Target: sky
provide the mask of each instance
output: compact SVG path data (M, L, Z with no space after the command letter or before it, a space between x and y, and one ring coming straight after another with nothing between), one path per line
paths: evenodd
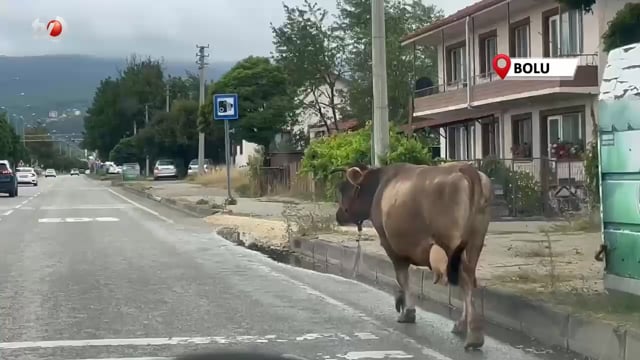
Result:
M278 26L284 19L281 0L93 0L0 0L0 55L19 56L58 54L82 54L106 57L124 57L133 53L171 60L195 60L196 45L210 45L210 61L235 61L250 55L269 55L273 48L270 22ZM34 36L32 24L37 17L44 23L61 16L65 25L60 40L52 41L46 37L40 38ZM477 0L425 0L425 3L433 3L444 10L447 15ZM315 0L318 4L331 12L335 12L337 0ZM284 0L287 5L301 4L304 0Z

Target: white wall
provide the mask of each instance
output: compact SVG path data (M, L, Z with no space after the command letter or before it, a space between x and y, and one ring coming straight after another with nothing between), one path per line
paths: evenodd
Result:
M628 0L601 0L594 9L594 14L583 14L583 30L584 34L583 47L583 54L596 54L601 53L601 35L606 29L607 23ZM495 29L497 34L497 53L509 53L509 26L505 5L490 11L499 14L504 14L503 20L482 25L482 16L487 13L479 14L475 24L474 29L470 29L471 33L473 50L469 52L473 58L471 66L471 74L480 74L479 43L478 35ZM525 11L515 11L511 10L509 15L511 22L516 22L528 16L530 21L530 49L532 57L542 57L544 47L542 34L543 28L542 12L558 6L557 2L553 0L541 0L534 6ZM460 26L453 26L458 30L454 32L445 30L445 47L465 39L464 30L459 32ZM446 78L443 63L443 44L437 43L438 57L438 85L445 84ZM600 57L601 69L607 60ZM517 0L511 2L519 2Z
M234 158L234 166L236 167L247 166L248 164L249 157L255 155L258 149L259 149L259 145L243 140L242 141L241 145L236 145L236 154ZM242 147L242 154L240 154L240 147Z
M308 109L306 110L301 110L298 114L299 123L294 129L296 130L303 129L307 131L309 125L317 123L321 121L321 118L317 110ZM346 104L346 91L348 88L346 81L338 80L335 87L336 94L335 105L342 105ZM329 90L327 86L324 86L316 92L321 103L330 103L329 98L325 95L329 94ZM333 115L330 107L324 107L323 110L326 120L333 121ZM314 100L313 94L309 94L303 98L303 102L307 104L313 104ZM342 119L339 111L338 110L338 119L334 119L338 121Z

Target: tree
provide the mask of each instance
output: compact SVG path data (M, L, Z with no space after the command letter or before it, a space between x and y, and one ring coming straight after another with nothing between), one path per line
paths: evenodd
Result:
M13 155L14 151L14 137L15 133L11 125L8 120L6 113L2 112L0 115L0 159L9 159Z
M85 136L84 147L98 150L99 154L106 155L117 145L122 138L133 135L134 125L141 129L144 125L145 103L152 109L164 108L165 94L165 86L161 62L150 58L140 60L134 55L128 59L124 70L119 72L118 78L108 78L102 81L97 89L90 107L85 118Z
M329 133L331 132L330 123L338 130L338 114L344 105L339 101L344 95L337 87L337 81L344 81L345 63L345 48L344 39L334 24L327 24L328 11L321 8L315 3L305 0L302 7L291 7L283 4L285 15L285 22L277 27L271 25L276 52L275 61L284 68L290 79L292 87L296 89L302 113L311 113L317 115Z
M25 143L31 156L31 158L39 163L45 163L54 161L58 157L62 157L61 151L54 146L54 142L47 130L44 126L25 129L25 135L29 140Z
M435 48L419 48L415 54L415 71L413 49L401 45L399 39L406 34L425 26L443 17L443 11L432 5L424 5L421 0L402 1L398 0L385 1L386 54L387 59L389 119L400 124L409 118L409 105L414 89L413 76L437 78L437 65ZM338 24L347 42L347 63L349 70L349 77L352 81L348 93L349 105L354 117L361 119L371 119L373 104L371 54L371 7L370 0L339 0L338 5Z
M622 9L618 11L613 19L609 22L608 27L602 38L605 51L610 51L616 48L635 43L640 42L640 3L627 3Z
M251 57L243 59L231 69L211 88L208 98L211 99L215 93L237 93L239 97L239 114L240 120L230 122L234 140L245 140L262 146L267 150L274 138L291 121L295 108L295 97L289 85L289 81L284 70L281 66L272 63L267 57ZM222 121L213 121L213 111L212 102L206 102L200 112L199 127L204 130L217 136L222 133Z
M592 9L596 2L596 0L558 0L559 3L571 9L580 9L584 11L586 13L593 13L593 9Z

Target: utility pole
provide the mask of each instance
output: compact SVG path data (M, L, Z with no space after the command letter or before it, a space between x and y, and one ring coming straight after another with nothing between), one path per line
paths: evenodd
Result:
M145 157L145 177L149 177L149 157L148 152ZM148 125L149 119L148 107L148 104L145 104L145 127L149 126Z
M195 45L198 49L198 53L196 54L199 59L195 62L198 64L200 89L199 94L199 104L201 108L205 102L205 83L204 74L205 66L209 64L204 61L210 55L205 53L205 49L209 49L209 45L203 46ZM204 163L205 141L205 136L203 132L199 132L198 145L198 172L200 175L204 174Z
M385 25L384 0L371 0L372 26L372 58L373 92L374 107L373 120L373 144L375 156L373 162L375 166L382 166L381 158L388 154L389 144L389 130L388 107L387 82L386 64Z
M170 110L170 86L168 82L166 85L166 112L169 112Z

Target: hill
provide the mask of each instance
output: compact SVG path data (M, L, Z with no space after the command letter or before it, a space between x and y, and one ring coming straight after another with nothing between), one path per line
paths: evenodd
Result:
M84 111L90 104L95 90L101 80L109 76L116 76L119 69L124 69L125 59L102 58L80 55L47 55L45 56L14 57L0 56L0 107L4 107L11 114L24 117L27 123L46 118L50 110L56 110L61 114L71 109L77 109ZM187 70L191 72L197 72L197 65L193 62L173 62L165 61L165 73L175 76L183 76ZM233 66L233 62L212 62L207 69L208 80L216 80ZM68 120L61 119L58 125L66 130L75 129L79 133L83 128L76 128L83 123L76 120L68 126L62 124Z

